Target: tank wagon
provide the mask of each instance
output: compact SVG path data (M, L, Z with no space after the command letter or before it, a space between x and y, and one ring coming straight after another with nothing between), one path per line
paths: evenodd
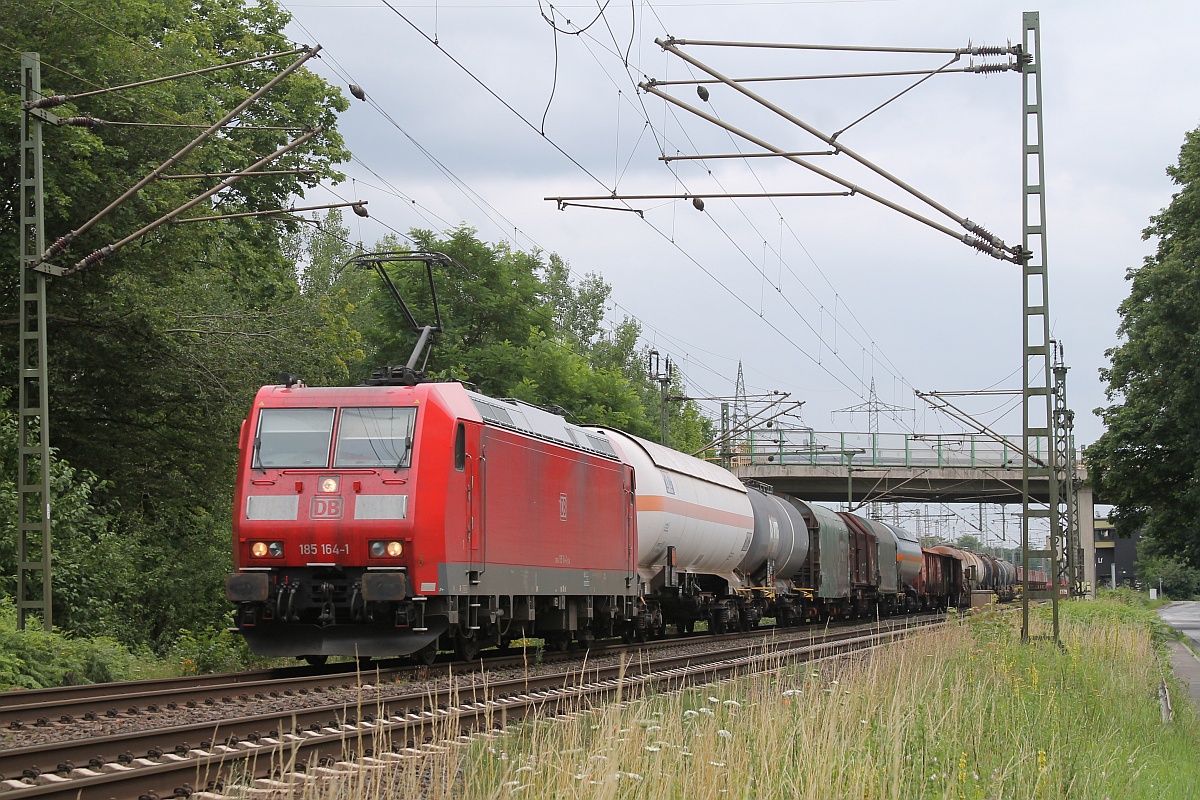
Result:
M644 638L663 635L669 627L686 634L702 621L714 632L755 627L767 615L781 624L945 607L973 581L992 580L997 564L966 560L972 554L922 551L914 537L903 529L744 485L721 467L612 429L573 425L563 417L520 401L489 398L457 383L390 382L385 376L378 385L317 389L295 382L261 388L242 428L233 528L234 572L226 578L226 597L236 605L235 624L255 653L299 657L412 655L427 661L441 648L474 659L480 648L534 635L559 648L600 637Z

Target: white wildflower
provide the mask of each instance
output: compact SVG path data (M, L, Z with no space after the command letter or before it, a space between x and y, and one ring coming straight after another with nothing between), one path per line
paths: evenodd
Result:
M717 733L721 738L726 739L731 739L734 735L729 731L724 729L720 729Z
M717 767L725 767L727 763L723 762L713 761L709 761L709 765Z
M694 718L699 716L699 712L690 709L684 711L683 714L684 719Z
M733 700L726 700L722 703L727 707L740 708L741 704L737 701Z
M709 702L715 704L720 704L720 699L716 697L712 696L711 695L708 699Z
M660 747L652 745L647 745L644 749L650 752L658 752L662 749Z

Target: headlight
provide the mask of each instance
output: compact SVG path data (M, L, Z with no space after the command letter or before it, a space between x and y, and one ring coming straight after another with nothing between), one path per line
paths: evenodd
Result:
M256 541L251 543L250 548L251 556L255 558L264 558L269 557L280 558L284 555L283 543L278 541L267 542L263 541Z
M339 480L335 477L324 477L320 479L320 492L325 493L336 493L339 488Z
M375 558L390 557L394 558L402 555L403 551L403 546L401 542L397 541L372 541L369 546L370 555Z

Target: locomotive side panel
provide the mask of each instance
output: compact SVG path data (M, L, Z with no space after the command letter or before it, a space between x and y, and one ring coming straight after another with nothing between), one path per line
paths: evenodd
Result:
M474 491L479 512L468 539L447 531L446 549L452 555L442 568L452 592L499 595L567 594L574 595L625 593L630 549L624 533L624 480L622 464L504 430L485 426L482 433Z

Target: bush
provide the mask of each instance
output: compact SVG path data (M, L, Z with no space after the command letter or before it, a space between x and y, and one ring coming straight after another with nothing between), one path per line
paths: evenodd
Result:
M231 672L244 669L256 663L256 659L242 637L223 629L209 627L200 631L183 630L169 652L168 659L177 665L181 674L190 675L217 672Z
M0 689L35 689L56 686L131 680L143 676L147 662L145 654L134 655L114 639L107 637L76 639L59 633L40 630L16 631L16 610L12 598L2 597L0 601Z

